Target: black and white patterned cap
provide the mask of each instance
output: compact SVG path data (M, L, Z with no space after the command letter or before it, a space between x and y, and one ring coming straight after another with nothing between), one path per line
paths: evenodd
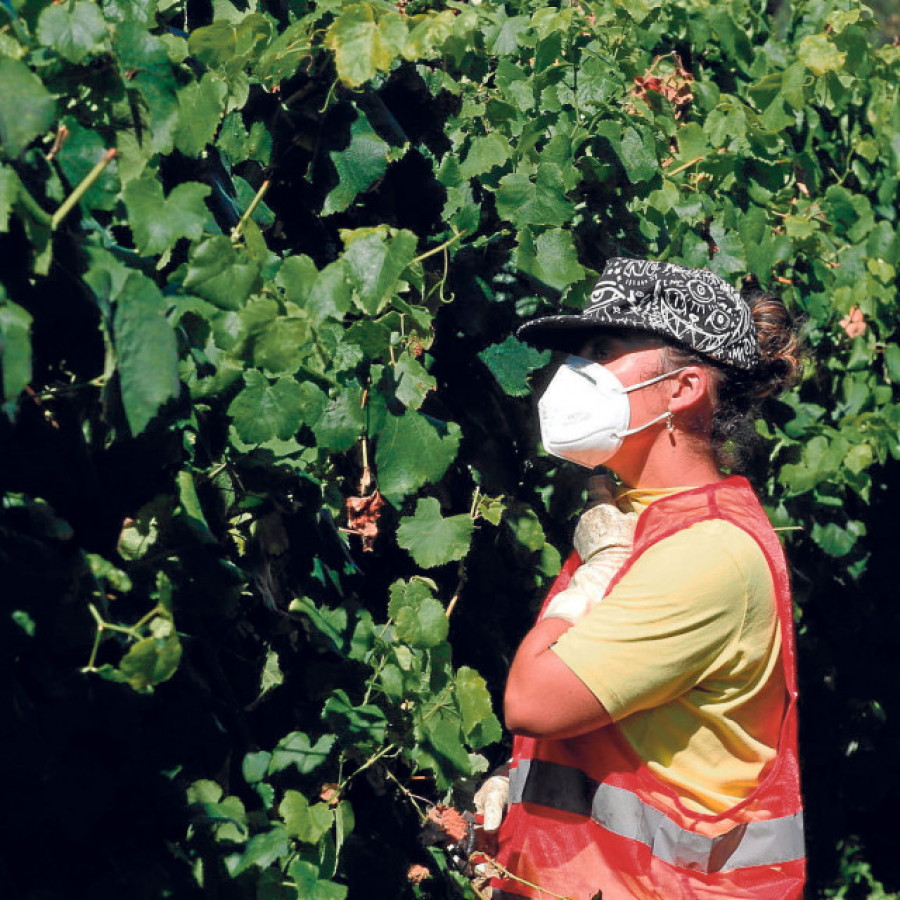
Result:
M744 370L754 369L759 359L758 340L750 309L737 290L713 272L666 263L614 257L608 261L581 315L558 315L539 318L523 324L516 333L519 338L539 348L577 351L586 331L601 329L605 326L646 331L672 340L714 360Z

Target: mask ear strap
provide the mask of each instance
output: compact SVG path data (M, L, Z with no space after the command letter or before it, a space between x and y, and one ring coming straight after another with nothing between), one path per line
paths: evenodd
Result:
M662 374L652 378L627 387L623 390L626 394L637 389L657 383L678 373L688 368L690 366L683 366L674 370Z
M672 422L673 418L673 412L667 411L644 424L634 428L615 433L615 437L622 438L638 433L663 421L666 421L666 426L669 431L673 431L674 427Z

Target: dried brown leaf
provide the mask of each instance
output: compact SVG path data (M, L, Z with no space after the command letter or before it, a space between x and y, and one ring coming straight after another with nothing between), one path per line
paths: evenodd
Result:
M379 491L376 490L370 494L358 497L348 497L345 502L345 506L347 513L347 524L346 531L361 536L364 551L371 551L374 546L374 542L379 532L378 521L380 517L380 512L385 502Z

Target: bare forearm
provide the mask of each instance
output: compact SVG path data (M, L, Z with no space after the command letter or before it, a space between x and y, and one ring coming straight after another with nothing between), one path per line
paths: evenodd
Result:
M551 618L539 622L524 638L513 661L508 678L504 702L506 725L512 732L533 737L568 737L601 727L611 721L602 705L586 686L559 658L550 648L572 624L563 619Z

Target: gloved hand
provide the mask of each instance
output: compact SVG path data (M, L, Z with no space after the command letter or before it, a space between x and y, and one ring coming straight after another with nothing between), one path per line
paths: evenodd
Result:
M612 548L624 548L630 550L638 513L623 512L616 506L611 481L603 476L592 476L588 482L589 506L580 518L576 526L573 543L583 563L589 563L596 554Z
M586 510L577 523L574 536L574 546L583 562L573 575L566 589L556 595L545 610L542 618L555 617L562 618L574 624L602 599L612 579L630 554L638 513L623 512L615 505L611 483L606 478L596 477L589 480L589 499L596 504Z
M476 812L483 816L482 829L486 832L495 832L499 829L508 806L509 798L509 764L505 764L496 769L482 784L476 792L473 799Z

